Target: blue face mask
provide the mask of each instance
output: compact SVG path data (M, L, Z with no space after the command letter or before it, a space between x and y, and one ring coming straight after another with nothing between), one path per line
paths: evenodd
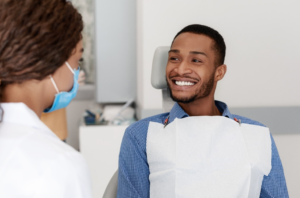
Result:
M74 75L74 82L72 90L68 92L59 92L59 91L54 80L53 79L51 75L50 78L57 92L57 93L55 96L55 98L51 108L44 110L44 113L49 113L54 111L60 109L67 107L72 100L76 96L79 85L78 82L79 70L80 72L79 66L77 70L73 69L75 70L72 69L68 62L66 62L66 64L70 70Z

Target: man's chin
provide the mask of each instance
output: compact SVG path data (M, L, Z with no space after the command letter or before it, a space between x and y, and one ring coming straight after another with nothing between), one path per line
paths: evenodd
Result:
M174 101L178 103L184 103L186 104L194 101L197 97L197 95L193 94L191 93L194 93L190 90L189 89L190 94L189 95L188 91L184 91L180 90L182 91L174 90L172 92L172 90L169 83L168 84L168 89L170 93L170 95L173 101Z
M184 103L186 104L192 102L196 99L197 96L196 95L194 96L188 96L190 97L186 96L179 96L173 95L171 91L169 92L171 92L170 95L172 99L172 100L178 103Z

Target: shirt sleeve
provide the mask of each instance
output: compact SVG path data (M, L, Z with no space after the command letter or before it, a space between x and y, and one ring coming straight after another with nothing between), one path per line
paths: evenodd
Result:
M287 198L289 197L286 184L283 168L279 155L275 142L271 134L272 148L272 168L268 176L264 176L260 197L261 198Z
M119 164L118 185L117 198L149 198L149 188L150 184L149 179L149 167L147 161L146 151L146 147L147 125L135 125L126 129L122 142L119 158ZM136 136L132 135L135 130L139 130Z
M91 186L91 182L90 177L86 163L83 157L78 153L67 153L60 155L51 165L50 163L48 167L41 176L41 178L38 186L34 187L36 188L35 198L54 198L64 198L68 197L77 198L92 198Z

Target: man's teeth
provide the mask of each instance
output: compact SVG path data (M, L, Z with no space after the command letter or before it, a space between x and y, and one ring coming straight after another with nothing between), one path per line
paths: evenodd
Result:
M195 83L184 81L175 81L176 85L183 86L191 86L195 84Z

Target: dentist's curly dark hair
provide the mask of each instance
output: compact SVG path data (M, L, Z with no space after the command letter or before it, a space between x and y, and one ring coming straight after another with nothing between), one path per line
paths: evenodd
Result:
M1 0L0 3L0 88L0 102L2 97L4 87L9 84L20 83L29 80L42 80L57 70L71 55L73 50L81 39L81 33L83 29L83 24L82 17L69 1L63 0Z

